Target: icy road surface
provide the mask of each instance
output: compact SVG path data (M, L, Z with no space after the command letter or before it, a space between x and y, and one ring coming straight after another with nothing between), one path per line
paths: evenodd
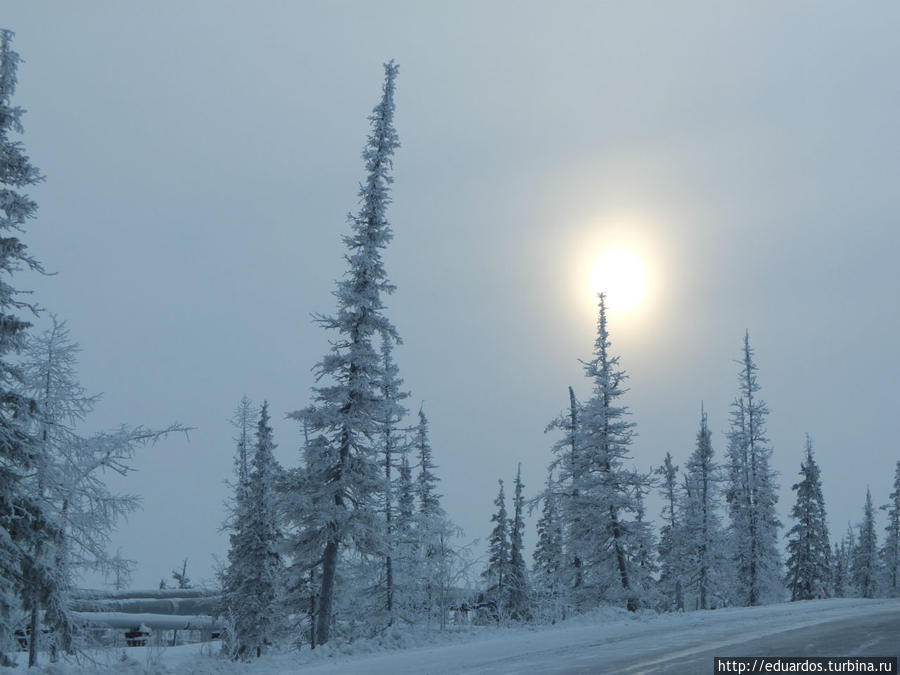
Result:
M900 659L900 612L887 612L839 620L781 632L727 647L728 656L828 656L851 657L864 656L893 657ZM705 650L700 649L673 652L626 664L617 665L612 671L651 673L697 673L712 672L713 657L723 655L719 648ZM570 669L558 672L585 673L591 670Z

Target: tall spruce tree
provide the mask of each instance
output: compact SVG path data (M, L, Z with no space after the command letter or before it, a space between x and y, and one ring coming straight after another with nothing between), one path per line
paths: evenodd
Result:
M71 426L79 420L66 417L78 406L73 360L52 360L46 353L31 361L44 367L52 381L35 382L11 357L23 348L28 323L15 314L25 309L36 314L37 306L19 299L20 292L4 280L0 284L0 665L12 665L6 650L11 636L10 612L21 606L31 613L30 664L35 666L37 641L41 635L36 608L43 607L45 624L50 630L51 659L55 658L57 648L71 648L71 627L68 622L65 592L73 569L89 567L107 572L119 569L104 548L116 519L134 506L134 501L111 494L99 476L105 469L124 474L130 470L128 463L138 445L154 442L170 431L187 431L178 424L162 431L126 427L86 437L73 433ZM0 236L0 269L11 275L23 269L42 271L40 264L30 255L18 236L37 211L37 204L23 191L44 179L26 156L23 145L10 136L23 131L21 121L24 110L12 103L17 81L19 55L12 49L13 31L0 30ZM39 391L45 394L43 409L33 396ZM67 353L73 357L77 347Z
M487 598L494 603L494 616L498 623L507 616L506 600L508 595L510 571L509 567L510 557L509 522L506 508L503 479L499 479L499 493L493 503L497 509L490 519L495 524L489 539L489 556L488 565L482 574L487 583Z
M261 408L256 434L256 441L251 461L245 503L236 514L235 528L228 556L229 566L225 573L224 598L232 629L228 636L229 650L233 658L243 660L260 656L265 648L271 644L278 627L276 602L281 574L281 562L279 551L282 545L279 528L275 488L280 471L273 453L275 446L269 421L268 406L265 401Z
M316 633L319 645L329 641L339 558L342 546L352 546L361 554L384 555L385 543L383 520L379 516L378 499L385 491L383 474L378 459L377 434L378 420L384 419L384 403L380 390L384 379L382 362L372 341L378 337L398 341L396 330L384 314L383 297L395 290L388 280L381 254L393 236L385 213L390 199L392 157L400 142L393 125L395 81L399 66L391 62L384 64L385 78L382 97L370 116L371 130L363 155L368 176L359 191L360 211L349 218L352 233L344 237L349 268L345 278L336 283L337 310L334 315L317 317L320 325L339 334L328 354L316 365L317 380L326 382L313 388L313 405L289 415L305 422L318 440L321 461L325 466L322 482L314 486L317 495L312 497L318 504L331 504L324 513L325 536Z
M524 497L523 493L524 485L521 479L521 464L519 464L514 485L513 516L509 522L510 556L509 560L508 593L507 605L510 618L514 620L521 621L530 619L528 576L523 554L524 548Z
M592 381L593 396L583 405L576 434L578 450L573 471L573 491L579 495L573 499L573 507L581 516L571 524L570 542L582 561L585 576L594 588L597 601L623 599L630 612L636 610L639 602L638 594L632 583L632 553L636 550L633 517L638 510L634 495L635 473L623 467L634 432L634 423L627 420L628 410L618 402L625 391L623 384L627 376L619 367L619 358L612 355L606 315L605 295L601 293L598 299L598 322L593 358L584 364L586 376Z
M831 563L830 558L831 554L824 501L821 484L819 468L814 458L812 441L807 433L806 440L806 455L800 470L802 480L791 487L798 494L791 515L795 523L786 535L788 539L787 584L791 592L791 600L808 600L824 596L828 585Z
M889 496L890 501L880 508L887 511L888 522L886 526L886 534L884 546L881 550L881 560L885 574L885 587L884 592L890 597L900 597L900 460L896 465L893 489Z
M686 588L696 595L696 605L700 610L724 604L728 594L728 563L725 548L725 533L719 516L721 471L715 461L707 414L701 405L700 423L696 438L696 445L686 465L682 511L684 520L681 540L682 562Z
M729 472L729 484L726 496L729 508L731 550L736 572L734 599L737 604L751 606L779 600L782 592L781 560L777 548L777 531L780 525L775 509L777 498L775 474L770 465L772 450L766 437L765 422L769 409L757 394L760 389L757 378L757 370L747 332L744 339L739 375L739 395L732 405L728 452Z
M20 293L5 279L0 284L0 665L12 665L12 658L5 652L13 631L11 612L23 601L30 606L36 601L35 595L54 590L52 580L46 576L47 568L40 553L41 541L57 538L59 529L44 513L41 502L26 484L27 478L33 474L35 454L34 440L27 427L34 411L34 402L19 392L21 374L11 357L21 349L25 332L30 324L15 314L23 310L36 311L36 307L19 299ZM26 247L17 236L23 230L27 220L35 217L37 205L23 190L44 179L25 153L23 144L12 139L10 134L23 132L21 121L24 110L12 103L16 87L19 56L11 47L14 34L8 30L0 30L0 270L12 274L23 269L41 270L40 264L26 252Z
M875 524L874 509L870 491L867 487L867 492L862 521L858 524L858 535L855 545L852 549L851 576L857 592L862 598L872 598L876 596L879 567L877 539Z

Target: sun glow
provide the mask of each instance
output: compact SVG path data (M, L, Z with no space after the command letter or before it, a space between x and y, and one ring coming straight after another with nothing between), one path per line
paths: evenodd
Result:
M640 302L646 291L646 274L641 260L627 249L615 248L607 251L594 263L591 276L592 288L595 294L602 292L606 294L607 305L611 311L628 311L634 309Z

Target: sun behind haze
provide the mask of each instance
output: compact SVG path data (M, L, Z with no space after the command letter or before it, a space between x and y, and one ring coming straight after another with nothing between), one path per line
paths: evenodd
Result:
M645 295L647 283L643 262L633 253L626 248L614 248L606 251L594 263L591 276L593 294L605 293L609 310L625 312L637 307Z

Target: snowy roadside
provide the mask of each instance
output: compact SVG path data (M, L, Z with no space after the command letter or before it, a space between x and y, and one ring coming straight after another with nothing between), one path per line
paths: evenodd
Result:
M870 615L879 612L900 612L900 600L835 599L681 614L631 614L618 610L610 610L614 615L604 612L548 628L524 628L499 631L493 636L462 645L428 647L390 654L317 665L303 670L310 675L349 673L363 675L438 675L454 673L481 673L548 672L564 661L573 666L579 665L580 653L590 648L602 650L603 657L611 662L667 651L690 651L696 648L722 647L769 634L839 619Z
M126 650L127 661L116 661L123 651L108 655L110 667L45 666L43 672L54 675L68 675L112 672L133 675L277 675L299 672L311 675L339 674L378 675L441 675L453 673L522 673L557 667L562 661L574 666L596 660L598 651L609 661L645 656L651 660L654 654L722 648L724 655L728 647L758 637L815 624L884 612L900 612L900 600L829 599L747 608L735 608L680 614L629 613L611 607L553 626L501 628L474 628L456 632L411 635L399 631L385 639L361 641L348 645L267 656L249 664L230 663L215 654L216 647L193 645L166 649L134 648Z

